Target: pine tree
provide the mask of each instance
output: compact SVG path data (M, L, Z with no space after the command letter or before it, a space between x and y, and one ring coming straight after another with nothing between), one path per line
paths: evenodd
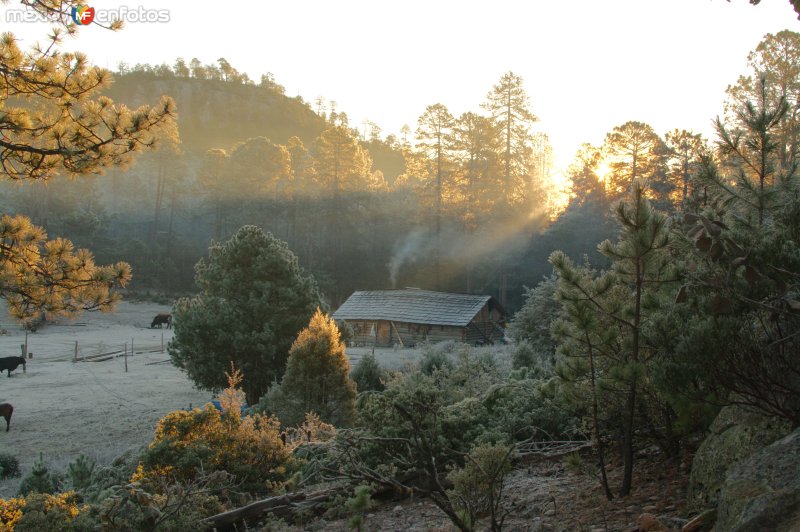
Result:
M575 266L562 251L555 251L549 259L558 273L560 281L557 295L563 309L560 317L552 326L553 336L560 341L559 351L562 356L557 369L558 374L564 382L576 388L586 379L591 407L592 439L597 450L598 464L601 475L601 482L607 499L612 501L613 495L608 483L605 459L604 430L608 407L613 401L604 400L604 413L600 408L601 387L608 394L619 385L612 376L621 373L618 369L624 362L624 355L619 348L619 339L623 334L620 325L609 313L596 311L597 302L604 308L613 308L613 303L625 297L611 275L596 276L587 263L582 267Z
M350 223L352 212L355 208L354 202L344 200L366 190L368 179L371 173L372 160L369 154L358 142L347 127L340 125L331 125L319 135L315 142L313 151L317 183L320 188L319 193L325 197L322 214L325 232L325 240L329 246L327 254L329 258L328 270L334 278L339 278L344 257L343 248L344 235L352 230ZM332 296L334 300L339 300L340 294L334 292Z
M249 404L255 404L273 382L283 374L291 343L320 303L316 282L300 268L296 257L284 242L254 226L243 226L228 242L211 245L208 258L201 259L195 267L197 284L201 291L195 298L179 300L173 311L175 336L168 349L174 363L185 371L198 387L218 391L227 385L225 374L231 362L244 374L243 387Z
M47 236L43 229L32 224L27 217L3 215L0 221L0 296L7 301L11 315L24 322L39 317L42 312L48 315L73 315L82 310L111 309L121 296L114 291L114 287L124 287L131 278L131 266L122 262L109 266L97 266L92 255L87 249L75 249L71 241L63 239L47 240Z
M306 328L301 331L290 350L286 371L280 384L280 388L283 401L278 413L284 426L298 424L308 412L314 412L324 421L336 425L345 425L350 423L354 417L355 384L349 377L350 367L345 351L344 343L340 341L340 333L333 319L318 308Z
M418 120L417 137L418 141L417 147L428 161L431 168L429 175L424 176L424 188L432 191L433 202L434 234L436 239L433 250L434 254L435 288L440 289L440 258L442 222L447 184L445 182L451 172L447 169L452 165L449 155L454 119L445 106L441 104L435 104L427 107L425 112ZM423 193L423 198L428 195Z
M573 325L580 331L589 331L589 325L581 321L588 309L619 329L618 348L607 352L613 364L607 371L622 395L621 415L622 423L623 480L619 495L624 496L630 493L633 470L633 438L641 391L645 384L647 367L656 354L655 349L644 341L643 330L652 312L657 306L657 294L665 284L675 280L675 274L666 252L669 236L666 217L653 209L645 198L643 188L636 184L630 202L620 202L616 208L616 218L621 227L620 239L615 243L606 240L598 246L599 251L612 261L613 270L597 279L590 289L585 284L589 282L585 275L579 275L563 253L554 253L550 258L560 278L560 297L580 304L573 314ZM592 345L588 340L585 347Z
M627 197L632 193L637 184L646 188L648 197L652 197L652 190L663 169L662 142L651 126L641 122L629 121L613 129L606 137L603 148L604 158L610 169L609 174L606 178L606 190L609 197L614 201Z
M111 83L111 75L107 70L91 66L86 56L78 53L60 53L57 45L61 36L56 30L50 46L23 53L12 34L5 33L0 40L0 111L0 168L6 177L14 180L46 179L58 173L77 175L100 173L107 167L125 165L131 161L133 153L153 146L159 135L175 135L175 109L173 101L165 96L156 107L142 107L133 111L97 94Z
M61 53L59 45L63 32L74 33L76 26L68 22L70 5L53 0L25 4L58 26L54 29L48 45L23 52L12 34L6 33L0 37L0 178L17 181L46 180L58 174L72 176L103 173L107 168L129 164L136 152L153 147L159 137L175 137L175 108L172 99L164 97L158 105L132 110L98 94L112 82L108 70L92 66L82 53ZM71 314L83 309L110 309L119 298L113 289L125 285L130 278L130 267L123 263L104 267L96 266L92 255L85 249L75 250L70 240L58 239L48 241L44 230L33 225L28 217L3 215L0 227L0 296L8 300L12 314L19 319L26 320L43 312L49 314Z
M531 124L539 119L531 112L528 96L524 89L522 78L512 72L506 72L487 95L487 100L483 107L490 113L498 135L503 165L503 187L506 204L513 205L523 199L526 186L525 180L530 177L529 159L531 151L529 131Z
M757 99L745 102L735 110L735 125L725 124L718 118L719 150L724 166L706 157L697 182L707 190L706 208L701 211L686 214L675 244L676 252L682 255L686 264L683 286L679 294L689 326L683 332L684 340L676 346L676 356L689 373L703 376L705 387L700 392L716 392L719 398L757 408L768 414L785 418L796 427L800 425L800 364L797 355L800 349L800 282L797 273L800 269L800 178L795 157L783 165L784 145L780 138L788 106L784 99L772 100L769 96L773 91L762 78Z
M664 135L672 163L670 171L671 179L677 192L674 202L682 209L685 209L690 193L689 187L698 170L701 157L705 150L705 143L701 135L689 131L676 129Z
M771 133L777 144L775 154L782 171L786 171L800 152L800 107L799 103L800 87L800 33L786 29L774 34L768 34L748 56L749 74L739 78L736 83L727 89L728 100L725 105L726 115L725 120L734 127L747 126L738 120L737 114L747 103L761 100L763 85L767 86L766 99L768 107L775 108L780 100L785 100L790 107L775 126L771 128Z

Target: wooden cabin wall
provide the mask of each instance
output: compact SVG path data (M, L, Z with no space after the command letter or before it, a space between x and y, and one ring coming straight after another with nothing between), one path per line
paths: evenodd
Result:
M354 330L353 341L356 345L365 345L390 346L402 343L405 347L414 346L426 341L433 343L451 340L458 342L463 342L467 341L466 329L460 327L394 322L394 328L391 322L384 320L346 320ZM377 342L376 344L375 332L377 332Z

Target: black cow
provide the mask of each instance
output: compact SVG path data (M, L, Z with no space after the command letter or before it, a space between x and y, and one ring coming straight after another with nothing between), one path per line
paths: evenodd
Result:
M10 420L14 410L12 405L7 403L2 403L4 404L0 404L0 416L6 420L7 428L8 433L10 426Z
M172 319L171 314L167 313L159 313L153 318L150 329L157 327L162 329L162 325L166 324L168 329L172 327Z
M23 372L26 372L26 360L24 357L16 356L10 357L4 357L0 358L0 372L7 370L9 378L11 376L11 372L17 369L20 364L23 366Z

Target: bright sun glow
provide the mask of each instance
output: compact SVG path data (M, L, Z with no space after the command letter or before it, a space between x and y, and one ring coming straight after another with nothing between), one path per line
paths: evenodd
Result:
M596 170L596 174L601 182L605 183L609 173L610 173L610 167L605 161L601 161Z

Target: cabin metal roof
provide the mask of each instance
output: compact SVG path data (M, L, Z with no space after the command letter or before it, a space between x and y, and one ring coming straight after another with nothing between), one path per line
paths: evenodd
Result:
M345 301L333 315L334 319L355 320L384 320L420 324L466 326L493 297L486 295L473 295L438 292L418 289L402 289L400 290L366 291L356 291Z

